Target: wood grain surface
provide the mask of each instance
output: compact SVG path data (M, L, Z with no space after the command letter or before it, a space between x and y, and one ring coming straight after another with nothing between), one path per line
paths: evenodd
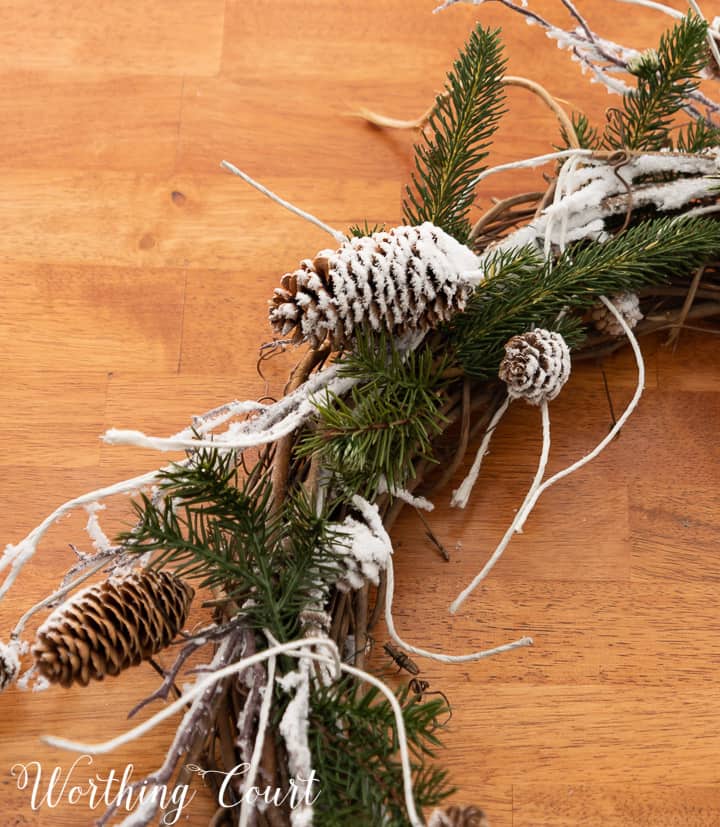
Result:
M456 7L433 17L433 0L367 0L358 4L320 0L124 0L73 0L55 5L27 0L0 5L0 340L4 373L0 395L6 430L2 455L3 542L17 542L51 510L68 498L167 461L151 452L107 447L97 438L107 426L131 427L167 436L187 424L190 416L230 399L279 393L293 354L267 362L265 383L254 370L258 346L269 338L265 303L283 272L329 243L327 238L219 169L224 157L339 229L357 221L398 223L410 167L412 135L379 131L348 115L361 104L401 118L424 112L475 21L503 26L511 72L537 79L568 104L598 118L614 102L541 34L495 4ZM406 512L394 529L398 569L397 626L415 644L464 652L531 634L535 647L479 663L449 668L423 661L423 676L449 696L455 711L441 756L459 789L455 800L484 806L493 827L707 827L720 824L720 706L716 681L720 655L718 517L719 355L715 339L686 331L674 353L659 340L644 342L649 377L643 402L616 442L589 467L549 491L490 578L454 619L446 609L498 541L533 476L540 444L538 411L516 404L499 429L467 513L448 509L449 486L429 520L452 553L449 564L437 557L415 515ZM29 790L18 790L10 768L33 759L68 771L74 756L43 746L38 737L47 733L97 740L123 731L125 712L157 684L155 672L141 666L126 676L86 690L8 691L0 699L0 825L85 826L99 814L79 805L31 810ZM607 433L609 414L599 364L582 364L552 408L551 472L571 463ZM0 609L0 638L5 639L18 614L53 588L72 559L69 542L88 548L82 512L54 527ZM523 90L510 89L508 115L491 156L494 163L543 152L559 139L553 116ZM653 44L666 22L659 14L605 0L576 0L601 32L640 47ZM176 722L170 720L136 743L76 771L77 781L133 763L137 778L160 763ZM632 357L624 352L604 363L616 410L629 400L636 380ZM496 196L538 187L540 171L493 177L479 194L478 210ZM200 786L182 824L205 825L215 806ZM108 532L128 521L127 498L119 498L103 516ZM531 4L564 25L570 22L559 0ZM389 674L389 664L376 655L375 667Z

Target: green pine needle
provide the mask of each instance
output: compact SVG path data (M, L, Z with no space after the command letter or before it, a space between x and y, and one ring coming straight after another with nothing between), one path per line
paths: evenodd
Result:
M302 490L292 493L277 514L271 511L271 482L269 472L259 463L247 479L239 481L235 461L235 453L204 449L197 452L193 466L176 466L166 473L160 488L164 497L158 504L144 494L133 504L137 519L136 527L117 538L128 550L141 554L154 552L152 567L172 566L177 575L199 580L201 586L221 589L243 609L246 622L255 628L269 628L280 641L295 639L300 632L298 616L302 610L316 601L318 587L336 581L338 552L333 551L336 535L329 530L326 516L316 514L314 504L305 498Z
M571 120L580 148L596 150L600 148L602 141L596 128L592 127L588 119L584 114L574 111L571 115ZM563 145L556 148L561 149L567 149L572 146L570 138L564 125L561 128L561 134L563 141Z
M360 689L356 683L343 681L330 687L317 687L313 695L309 731L313 765L318 777L321 793L314 806L317 821L325 827L345 827L349 824L383 825L387 827L406 827L408 821L403 791L402 770L398 756L394 714L388 702L375 687ZM401 704L413 769L413 790L416 806L420 809L434 807L454 791L447 781L447 773L430 762L440 742L437 736L438 722L446 717L448 710L443 700L422 701L411 695L406 686L397 693Z
M440 413L445 383L441 377L446 361L436 361L430 348L426 346L402 355L387 336L360 331L354 351L341 362L341 375L357 377L360 381L346 398L325 394L316 399L320 421L315 429L306 433L297 449L299 456L319 456L322 462L348 490L369 497L374 497L383 476L390 487L402 487L414 474L414 461L423 457L430 459L431 440L441 432L444 420Z
M673 145L669 132L673 118L683 106L688 95L698 87L700 72L707 63L707 23L696 15L690 14L662 36L656 55L641 60L636 70L638 88L624 95L623 108L610 110L604 136L604 146L611 148L625 148L640 151L656 151Z
M720 146L720 130L703 118L699 119L686 125L679 133L676 140L676 149L683 152L692 153L696 153L708 149Z
M371 226L367 220L365 220L362 225L358 224L350 226L348 232L351 237L366 237L377 233L384 232L386 228L384 224L375 224Z
M708 218L661 218L640 223L606 242L574 244L554 263L543 263L540 253L530 248L494 254L488 261L488 278L474 293L465 312L456 316L452 326L452 335L461 364L468 374L484 377L496 375L503 353L503 347L509 338L537 326L558 330L557 318L565 308L582 309L591 306L599 296L637 289L644 285L661 283L671 276L688 273L720 251L720 223ZM563 321L561 331L573 343L580 332L576 318Z
M468 213L473 199L473 183L488 153L489 145L503 111L504 98L502 80L505 68L498 31L489 31L478 25L449 73L444 95L438 96L434 110L428 121L427 130L431 135L415 147L415 171L403 205L406 221L413 226L429 220L463 243L470 233Z

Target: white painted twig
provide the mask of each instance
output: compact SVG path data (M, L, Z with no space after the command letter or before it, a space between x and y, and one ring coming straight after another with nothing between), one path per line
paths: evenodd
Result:
M415 806L412 785L412 772L402 709L396 697L385 684L374 676L355 667L342 663L341 670L374 686L383 693L392 707L396 723L403 776L403 785L406 807L412 827L423 827L424 823L418 814Z
M453 507L465 508L473 488L478 478L482 462L488 450L494 432L509 406L511 397L507 396L496 411L488 425L472 466L462 483L452 494L451 503Z
M691 209L676 218L678 219L701 215L711 214L720 212L720 204L715 204L702 207L699 207Z
M239 177L250 185L273 201L284 207L291 212L323 230L329 234L340 244L344 243L348 239L345 235L339 231L329 226L313 215L303 210L282 198L255 180L228 161L222 161L221 166Z
M619 2L640 6L659 11L666 15L676 19L682 19L685 15L680 11L653 0L616 0ZM720 52L716 40L716 35L712 30L708 30L708 43L714 58L720 66ZM697 15L703 20L707 20L696 0L687 0L688 4Z
M680 11L653 0L615 0L618 2L639 6L659 11L676 19L682 19L685 15Z
M469 184L469 188L473 188L480 182L491 175L506 171L523 168L530 168L540 166L554 160L576 156L589 156L593 154L593 151L588 149L569 149L560 151L532 157L532 158L515 161L489 168L483 171Z
M531 646L533 642L532 638L525 636L515 641L485 650L481 650L463 655L450 655L434 652L420 648L409 643L399 636L395 626L392 611L392 605L394 597L394 570L392 557L388 560L386 572L385 619L389 635L396 644L410 653L442 663L455 664L473 662L522 647Z
M392 542L383 524L377 509L361 496L355 495L352 500L353 505L361 514L371 530L384 542L388 550L386 568L385 619L389 635L397 645L414 654L444 663L464 663L474 661L517 648L532 645L532 638L524 637L519 640L490 649L457 656L432 652L409 644L400 637L395 627L392 611L392 606L394 598L394 569L392 559Z
M251 790L255 785L255 781L260 763L273 696L276 664L276 656L272 655L268 659L267 674L265 687L258 717L257 734L251 758L244 782L244 790ZM250 803L243 797L239 816L238 827L247 827L252 810Z
M503 537L500 543L483 568L473 580L460 594L450 606L450 612L454 614L480 583L484 580L501 557L515 532L517 522L525 507L529 503L542 481L548 459L550 446L550 431L549 408L546 400L541 403L541 410L543 429L543 442L541 455L537 471L530 488L521 507L517 513L515 518Z
M114 495L131 493L149 485L162 477L168 471L172 470L173 466L165 466L160 469L107 486L71 499L56 509L41 523L17 544L8 544L0 560L0 573L11 565L11 569L0 587L0 600L14 584L23 566L34 556L40 541L50 527L69 513L80 506L90 506ZM194 418L195 428L199 433L205 433L231 418L260 409L264 412L268 406L252 401L239 401L235 400ZM188 428L178 433L174 438L180 439L189 438L192 434L192 429ZM174 464L175 467L186 464L186 460ZM42 606L32 608L32 613Z
M709 25L708 30L707 38L710 50L714 59L720 68L720 50L717 43L717 34ZM699 17L707 22L707 19L702 12L696 0L688 0L689 4Z
M571 474L589 462L601 453L614 439L637 406L644 390L645 378L645 366L640 347L634 334L622 315L611 301L602 295L600 299L620 324L629 341L635 357L638 371L638 380L636 390L628 406L604 439L588 454L570 466L557 473L544 482L521 509L516 519L515 530L521 532L526 520L540 496L552 485Z
M560 216L561 229L558 243L561 253L565 248L567 239L569 216L567 211L559 211L558 208L563 198L569 195L572 191L572 186L568 181L577 168L579 157L575 155L568 158L563 164L558 174L552 205L553 209L548 211L548 218L544 244L544 259L550 260L552 252L552 235L553 225L559 212Z

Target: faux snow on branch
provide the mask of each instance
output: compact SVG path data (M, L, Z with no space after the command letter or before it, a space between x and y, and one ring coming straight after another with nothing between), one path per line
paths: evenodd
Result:
M386 568L392 549L387 542L384 534L378 534L376 520L360 520L348 515L342 523L336 524L337 539L335 543L335 549L341 556L339 577L336 586L343 591L362 588L368 580L378 586L380 572ZM355 496L352 503L357 509L360 504L361 514L369 508L375 510L375 507Z
M617 77L618 73L632 73L632 68L642 57L643 52L608 40L596 34L571 0L562 0L562 3L579 25L574 29L570 30L559 27L529 8L526 0L519 4L506 0L494 0L514 12L523 16L529 25L539 25L544 29L548 37L556 41L559 47L571 51L573 59L592 72L595 80L603 84L609 92L622 95L630 91L630 87ZM697 90L689 93L688 98L709 112L720 112L720 105ZM638 5L645 5L666 13L673 17L682 18L683 14L661 4L646 2L642 0L618 0ZM438 12L458 3L480 5L491 0L446 0L434 10ZM711 28L709 38L714 53L720 33ZM685 110L695 118L702 114L696 106L686 103Z
M563 175L563 193L537 218L502 240L492 250L521 248L529 244L545 250L551 244L563 249L566 243L583 239L605 240L605 221L614 216L623 215L630 209L651 207L661 212L677 211L697 200L717 198L720 148L700 154L685 154L677 152L663 152L634 155L623 154L584 156L575 168ZM647 181L648 177L670 176L681 176L669 181ZM576 160L570 157L566 164Z

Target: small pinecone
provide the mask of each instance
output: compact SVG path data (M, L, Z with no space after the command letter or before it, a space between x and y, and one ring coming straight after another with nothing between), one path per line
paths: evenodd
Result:
M20 670L20 664L17 646L12 644L5 644L0 641L0 691L2 691L15 682Z
M102 680L106 675L115 676L125 669L151 657L170 643L185 623L194 591L188 584L173 574L163 571L146 570L132 573L121 579L111 578L78 592L72 599L54 611L38 630L32 653L40 673L51 682L67 687L76 682L85 686L92 680Z
M626 292L609 297L611 301L632 330L638 323L644 316L640 310L639 298L636 293ZM598 302L591 310L591 319L594 326L601 333L615 337L620 337L624 335L624 330L616 318L602 302Z
M571 369L570 351L563 337L559 333L537 328L526 333L512 337L505 345L505 356L500 365L499 376L508 386L508 393L511 399L523 398L530 404L538 405L544 401L552 400L557 396L569 377Z
M473 252L436 226L427 222L419 226L403 226L368 236L350 238L337 250L323 250L312 260L303 260L298 270L284 275L270 302L269 319L276 333L284 337L291 335L295 342L305 341L316 347L328 340L336 350L351 340L356 326L364 324L397 336L410 331L422 331L436 326L464 308L472 288L461 275L477 269L477 258Z
M483 811L476 807L472 806L462 807L452 806L444 810L435 810L432 815L429 822L428 827L489 827L489 823Z

